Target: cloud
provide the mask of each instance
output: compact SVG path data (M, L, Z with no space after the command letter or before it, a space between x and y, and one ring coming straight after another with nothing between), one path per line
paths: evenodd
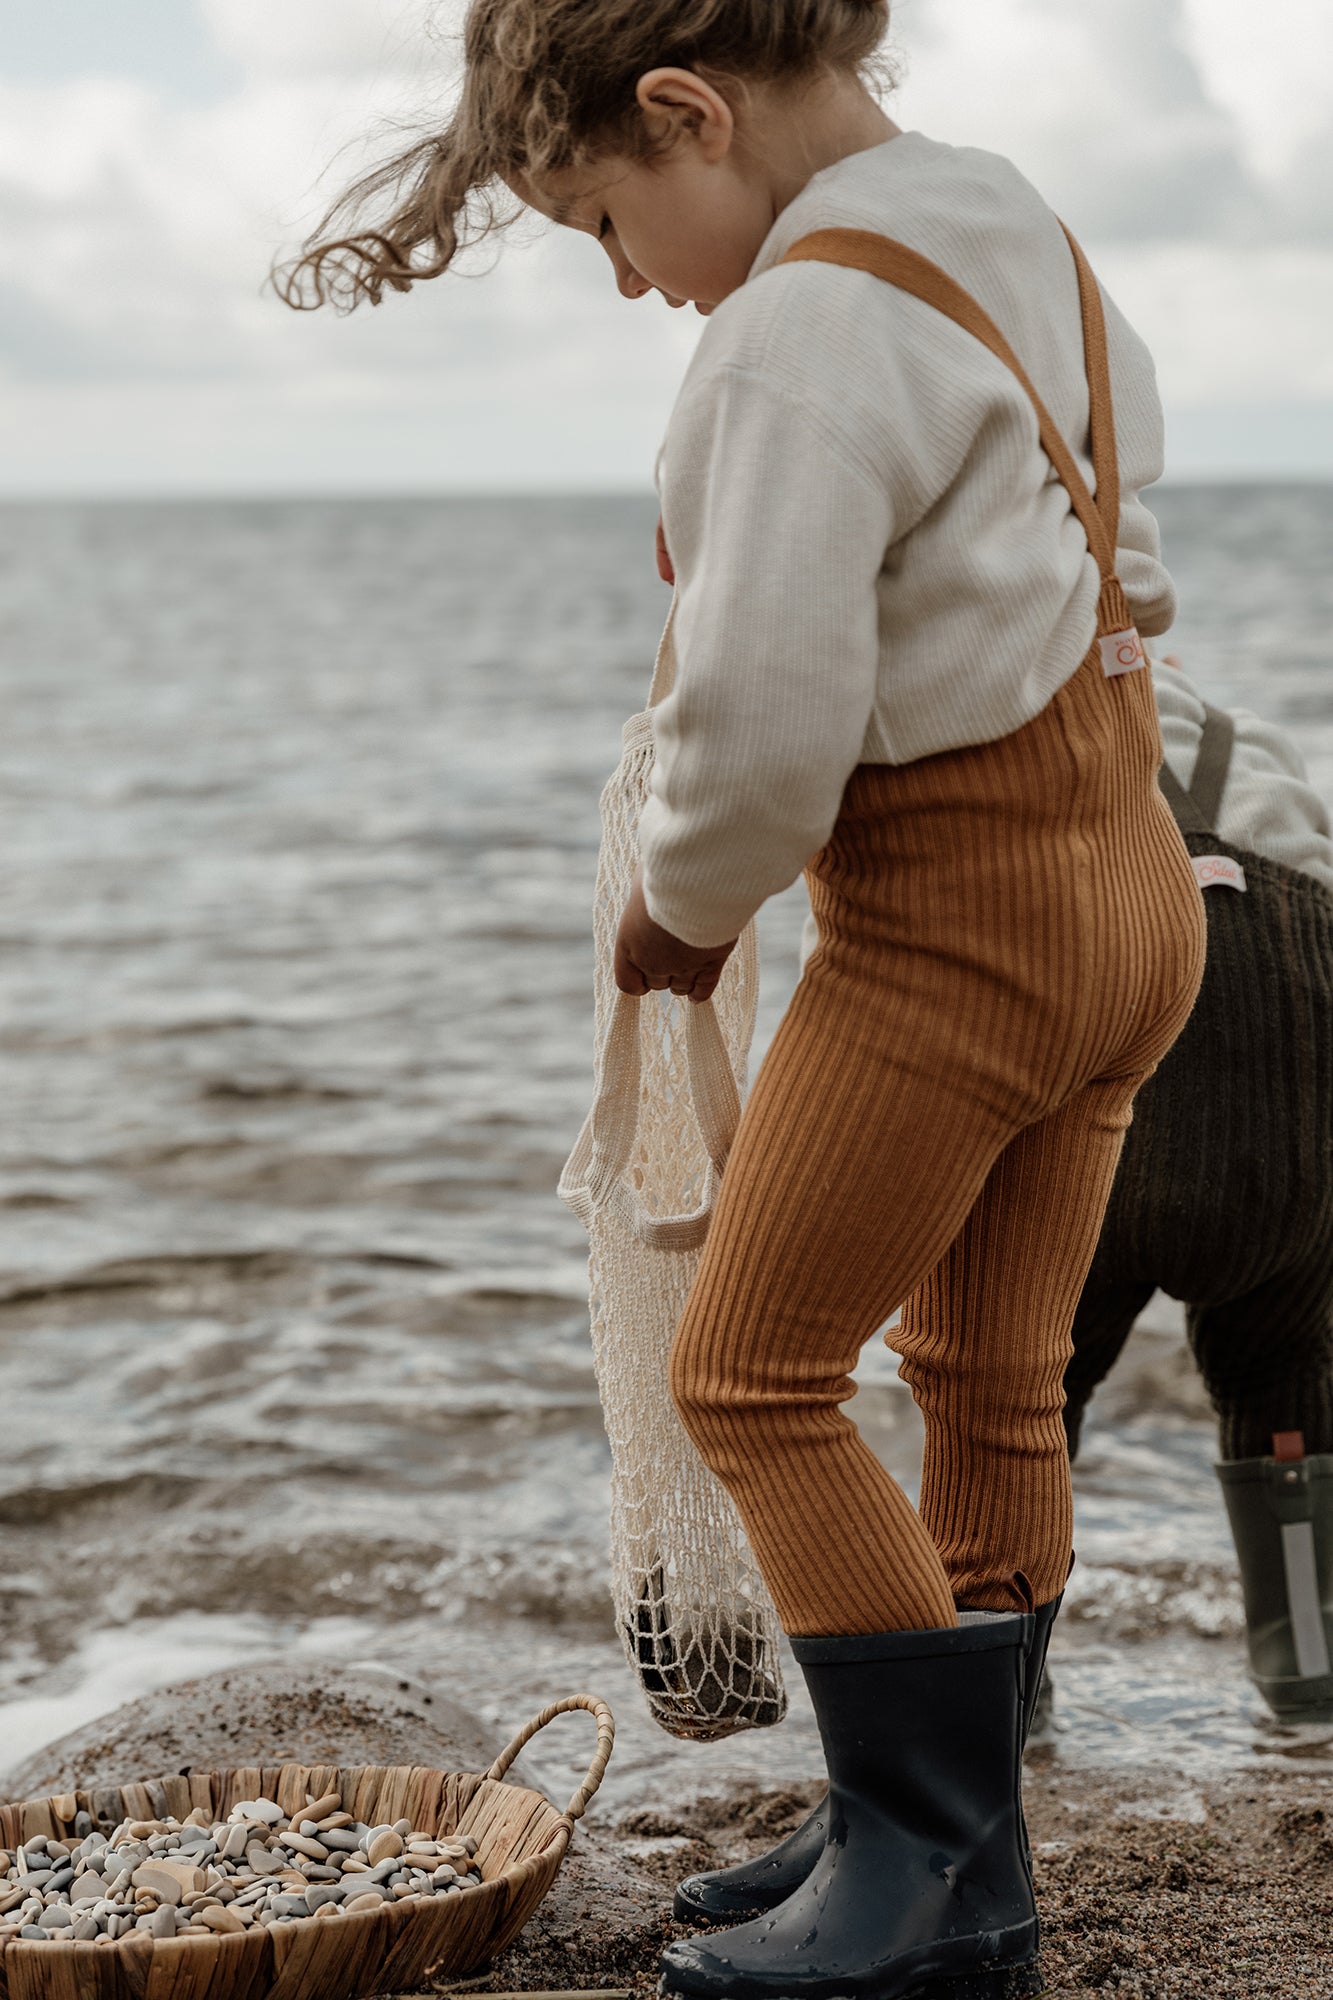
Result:
M123 79L82 80L54 86L0 84L0 423L7 441L0 477L6 491L280 488L429 485L647 485L674 388L699 327L652 299L631 307L616 296L607 260L590 240L520 224L486 276L453 275L349 319L289 313L264 286L272 257L291 248L347 179L438 116L439 67L299 66L291 20L269 39L250 15L249 72L241 86L212 104L177 100ZM364 6L341 22L348 35L377 11Z
M1178 407L1220 405L1231 399L1262 402L1264 390L1274 403L1333 401L1333 349L1326 332L1333 319L1333 255L1310 244L1282 243L1223 249L1211 244L1172 244L1141 249L1109 248L1098 259L1101 276L1131 320L1152 334L1150 340L1164 397Z
M405 70L414 74L433 63L452 60L446 38L456 24L456 14L431 0L277 0L199 0L203 17L221 52L254 74L304 77L332 73L359 75L374 71Z
M1264 0L1261 8L1252 0L1181 0L1187 44L1210 99L1231 115L1256 172L1266 180L1279 183L1302 146L1327 126L1333 116L1333 11L1324 0Z
M293 245L348 176L445 113L459 8L429 0L198 0L211 33L241 81L204 103L114 76L23 87L0 77L0 339L0 387L13 431L6 481L108 482L121 461L141 477L188 483L210 464L234 484L244 479L243 439L260 479L285 463L284 483L353 482L358 461L375 482L427 479L432 447L452 483L575 480L581 463L620 483L646 483L674 388L701 325L693 315L617 300L602 253L562 232L518 231L485 279L447 278L350 320L288 314L262 287L271 256ZM1332 398L1324 335L1333 298L1333 10L1319 0L1267 0L1265 20L1300 28L1331 60L1312 70L1305 42L1255 32L1250 0L902 0L895 34L909 57L900 115L939 137L1009 152L1091 245L1115 292L1156 351L1167 396L1180 408ZM1256 43L1256 115L1243 90L1246 34ZM1284 78L1292 115L1280 118Z
M938 136L991 148L1014 158L1073 225L1097 241L1228 238L1256 232L1270 199L1250 168L1237 120L1211 97L1188 43L1188 24L1179 0L1019 0L979 8L973 0L929 0L922 47L910 66L902 100L907 117Z

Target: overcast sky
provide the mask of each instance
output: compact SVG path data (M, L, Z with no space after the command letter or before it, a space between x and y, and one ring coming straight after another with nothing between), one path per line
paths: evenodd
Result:
M645 487L675 388L702 322L657 300L620 301L603 254L590 240L525 228L508 239L489 275L442 280L349 321L289 314L261 289L271 253L291 244L370 143L383 149L393 120L417 130L448 101L448 37L427 37L428 0L0 0L0 492L233 492ZM995 147L1014 157L1088 244L1107 283L1155 350L1167 409L1172 475L1333 475L1333 9L1327 0L904 0L900 0L893 31L905 72L894 115L938 138Z

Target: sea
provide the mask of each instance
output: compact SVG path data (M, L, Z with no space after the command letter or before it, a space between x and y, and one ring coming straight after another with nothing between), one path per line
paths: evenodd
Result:
M621 1728L607 1793L612 1803L818 1774L817 1738L798 1681L785 1724L700 1746L659 1733L620 1655L607 1589L608 1461L589 1346L585 1233L556 1197L556 1179L591 1096L591 897L601 785L618 759L621 722L643 704L668 594L654 572L652 498L609 497L8 505L0 514L0 1778L47 1741L159 1685L248 1660L378 1663L444 1686L502 1735L544 1701L587 1685L610 1699ZM1073 1766L1134 1768L1163 1797L1222 1771L1333 1760L1333 1731L1275 1724L1246 1678L1238 1582L1213 1466L1216 1437L1171 1301L1155 1300L1092 1411L1077 1472L1077 1565L1052 1655L1056 1720L1047 1753ZM1333 486L1166 487L1156 501L1183 604L1173 646L1209 697L1283 722L1333 801ZM919 1475L919 1421L889 1350L867 1348L853 1413L909 1491ZM800 885L762 912L759 1056L797 979ZM552 1787L581 1767L573 1741L544 1754Z

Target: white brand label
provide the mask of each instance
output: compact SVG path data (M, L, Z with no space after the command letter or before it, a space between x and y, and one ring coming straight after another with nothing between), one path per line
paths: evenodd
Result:
M1195 856L1192 863L1195 875L1201 889L1206 889L1213 886L1226 886L1243 893L1248 890L1244 868L1232 858L1220 855Z
M1106 677L1114 677L1142 668L1147 664L1145 651L1139 633L1132 627L1125 631L1100 637L1099 642Z

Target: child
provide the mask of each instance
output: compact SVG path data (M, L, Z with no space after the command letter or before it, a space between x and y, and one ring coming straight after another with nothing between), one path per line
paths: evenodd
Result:
M372 298L446 269L466 231L470 198L501 183L531 208L601 241L625 297L656 292L712 316L677 401L659 465L666 538L677 573L677 685L656 714L657 767L617 958L622 988L708 998L742 925L805 868L822 936L747 1103L672 1364L681 1419L734 1497L812 1693L831 1785L805 1870L765 1918L666 1950L662 1990L679 1996L904 1995L957 1975L996 1993L1035 1956L1038 1934L1020 1805L1020 1743L1042 1651L1070 1564L1071 1504L1060 1389L1074 1317L1135 1095L1187 1019L1203 965L1202 905L1184 845L1155 784L1161 741L1139 637L1169 624L1174 598L1139 491L1161 473L1161 417L1149 358L1031 187L1003 160L898 132L862 80L886 29L885 0L473 0L462 97L451 125L360 191L403 185L387 219L314 246L287 285ZM899 1346L928 1431L920 1515L839 1411L860 1346L906 1300Z

